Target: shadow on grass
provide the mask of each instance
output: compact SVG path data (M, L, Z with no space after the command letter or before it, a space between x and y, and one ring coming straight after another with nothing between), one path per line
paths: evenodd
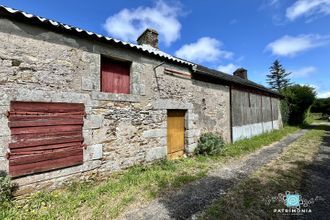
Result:
M269 166L262 176L253 177L243 182L223 198L219 200L210 207L207 213L203 218L206 219L326 219L330 214L330 193L329 189L330 181L330 133L329 126L323 126L313 125L309 129L326 130L325 134L322 141L319 152L313 163L308 163L304 160L298 160L290 163L294 166L288 166L284 169L274 169ZM302 198L312 203L307 206L302 206L302 208L308 208L312 210L312 213L303 213L300 215L290 215L287 213L274 213L273 209L282 209L286 208L284 201L273 201L269 203L265 203L263 199L276 196L280 193L284 194L287 190L291 192L297 191L301 194Z
M324 123L320 124L313 124L304 126L304 128L309 129L317 130L330 131L330 123L326 124L328 123Z
M218 177L214 177L210 176L203 179L187 186L181 189L180 193L174 193L160 199L160 201L166 208L169 213L169 216L174 219L186 219L190 217L194 214L203 210L208 206L216 199L220 198L229 188L233 186L236 181L233 178L225 179Z
M273 213L273 208L285 208L284 203L271 204L267 205L261 201L265 197L273 197L278 195L278 193L284 193L287 191L302 191L303 198L311 199L320 194L325 196L326 201L330 202L329 180L330 172L329 166L330 162L329 158L323 158L321 165L318 160L309 165L306 164L306 161L296 161L292 164L294 168L290 168L291 166L284 170L275 171L280 178L275 180L271 178L266 182L259 181L256 179L252 179L250 184L239 194L232 198L232 201L225 201L224 209L219 210L219 216L212 217L226 219L224 213L228 213L228 219L246 218L247 215L252 218L256 215L263 218L270 218L268 217L280 218L284 216ZM178 193L169 194L159 200L166 208L171 218L178 219L185 219L189 218L194 214L204 210L216 200L221 199L224 195L235 184L246 177L239 174L226 179L218 177L207 177L186 186ZM304 192L304 187L300 189L295 188L301 184L300 180L301 170L307 170L305 175L312 175L313 182L316 187L312 193L308 194ZM327 134L323 139L322 146L330 146L330 126L326 125L311 125L306 129L321 130L326 130ZM330 207L324 209L324 204L316 203L321 209L320 213L325 214L329 214ZM329 151L322 151L322 147L320 154L325 154L329 156ZM318 187L321 191L317 192ZM315 215L316 218L321 215ZM311 170L312 174L307 171ZM241 203L241 207L238 204ZM241 210L236 209L241 208Z
M194 214L203 211L213 205L215 200L220 201L219 206L215 205L210 215L206 215L205 219L253 219L257 217L264 219L281 219L284 217L289 217L281 214L274 213L273 210L286 208L284 202L277 201L272 203L267 203L266 199L277 196L280 193L284 194L286 191L295 192L300 189L296 189L297 181L301 181L299 177L301 169L308 169L309 166L306 167L306 162L302 161L298 161L292 164L299 168L290 168L285 170L275 171L280 178L270 178L265 182L257 178L250 179L246 182L243 181L238 192L231 188L239 181L244 179L248 176L237 176L226 179L218 177L208 177L187 186L180 191L180 193L170 194L160 200L160 201L166 208L171 218L176 219L189 219ZM316 197L302 193L303 198L310 199ZM230 192L234 190L234 194L226 196L226 192ZM319 183L325 183L324 179ZM327 187L322 186L325 191ZM320 205L320 203L315 203L315 205ZM326 208L324 213L328 212ZM326 163L330 163L329 159ZM305 216L310 218L310 215Z
M326 216L330 216L330 189L329 191L330 183L330 125L322 125L312 125L313 129L325 130L326 132L321 144L319 152L314 162L306 167L306 174L307 178L305 178L302 184L302 194L310 198L319 198L322 200L316 202L310 206L312 213L308 216L304 216L300 219L325 219Z

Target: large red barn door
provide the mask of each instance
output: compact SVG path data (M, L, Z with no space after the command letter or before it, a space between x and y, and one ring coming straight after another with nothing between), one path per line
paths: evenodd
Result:
M77 165L83 163L83 136L82 132L84 112L84 104L58 103L24 102L11 102L9 117L9 126L11 130L12 141L9 145L10 152L9 155L9 174L14 177L41 172Z

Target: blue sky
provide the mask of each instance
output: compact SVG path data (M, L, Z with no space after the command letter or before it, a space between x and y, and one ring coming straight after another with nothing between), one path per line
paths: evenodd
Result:
M292 81L296 83L314 85L320 97L330 96L330 81L329 72L330 50L330 0L225 0L221 1L155 0L123 0L119 1L111 0L88 1L68 0L47 1L35 0L24 1L20 0L0 0L0 4L92 31L134 43L137 36L147 27L152 27L160 32L160 48L166 52L229 73L239 67L248 69L249 79L259 83L265 84L265 78L269 67L275 59L279 59L287 70L292 72Z

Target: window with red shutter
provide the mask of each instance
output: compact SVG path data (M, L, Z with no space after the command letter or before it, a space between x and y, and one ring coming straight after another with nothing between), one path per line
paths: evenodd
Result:
M101 62L101 91L103 92L114 93L118 93L129 94L130 92L130 64L131 63L118 61L107 58L102 57Z

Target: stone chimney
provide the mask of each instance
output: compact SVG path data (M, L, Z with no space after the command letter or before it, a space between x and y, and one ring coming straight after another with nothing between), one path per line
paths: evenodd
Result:
M157 31L153 29L148 28L138 37L137 42L140 45L149 45L153 47L158 49L158 33Z
M247 74L247 70L243 68L239 68L235 71L234 71L233 75L241 78L247 80L248 78Z

